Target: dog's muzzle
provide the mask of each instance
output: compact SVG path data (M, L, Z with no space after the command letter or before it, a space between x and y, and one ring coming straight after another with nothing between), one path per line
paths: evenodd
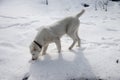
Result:
M32 58L32 60L37 60L37 57L36 59Z
M36 58L32 57L32 60L37 60L39 58Z

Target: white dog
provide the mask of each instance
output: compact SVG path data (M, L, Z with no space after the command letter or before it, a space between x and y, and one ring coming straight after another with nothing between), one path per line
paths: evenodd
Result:
M65 34L66 34L72 38L73 39L73 43L72 44L69 48L71 50L77 41L78 43L79 48L80 46L80 39L78 35L78 31L80 20L79 22L79 18L85 11L86 10L82 10L81 12L74 16L67 17L57 22L52 25L46 26L41 29L39 29L39 31L35 39L30 46L30 51L32 55L32 60L36 60L38 58L41 51L43 49L42 55L45 55L46 53L47 48L49 44L49 43L54 42L55 42L56 45L59 53L61 52L61 45L60 38Z

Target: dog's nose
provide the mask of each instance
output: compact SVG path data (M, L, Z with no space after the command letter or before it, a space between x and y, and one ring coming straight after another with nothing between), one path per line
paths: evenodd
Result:
M34 60L36 59L31 59Z
M33 58L32 58L32 60L38 60Z

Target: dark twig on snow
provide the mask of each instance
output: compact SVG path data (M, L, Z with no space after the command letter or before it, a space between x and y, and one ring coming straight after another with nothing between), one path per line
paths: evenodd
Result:
M116 61L117 65L119 63L119 59L117 59Z
M22 80L28 80L28 79L30 76L30 74L28 73L26 73Z

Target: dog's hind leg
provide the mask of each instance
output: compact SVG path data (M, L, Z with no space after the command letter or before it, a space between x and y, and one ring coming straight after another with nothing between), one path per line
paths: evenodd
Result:
M76 42L77 41L73 41L72 45L69 47L69 51L70 50L72 49Z
M57 38L54 40L58 50L58 53L61 53L61 45L60 38Z
M69 48L70 51L74 46L77 41L77 39L75 35L76 34L71 34L73 35L69 35L73 40L73 42Z
M78 43L78 45L76 46L80 47L81 41L81 40L78 35L78 32L76 32L76 36Z

